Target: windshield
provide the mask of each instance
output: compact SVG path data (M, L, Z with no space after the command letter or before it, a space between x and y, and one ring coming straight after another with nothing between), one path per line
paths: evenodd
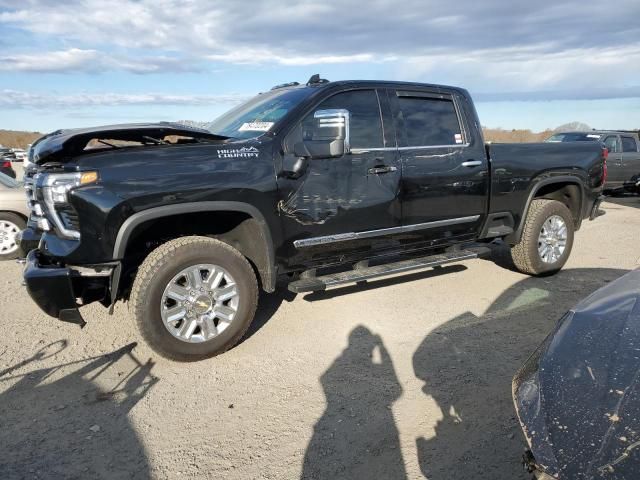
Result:
M310 94L312 90L305 88L297 88L272 91L258 95L250 100L224 114L209 125L208 129L214 134L241 139L246 139L259 136L270 130L276 122L282 118Z
M16 188L20 186L22 184L21 183L6 175L2 173L0 173L0 184L4 185L4 186L12 188Z
M598 141L602 135L598 134L573 132L572 132L570 133L564 133L556 134L548 138L545 142L565 142L588 141Z

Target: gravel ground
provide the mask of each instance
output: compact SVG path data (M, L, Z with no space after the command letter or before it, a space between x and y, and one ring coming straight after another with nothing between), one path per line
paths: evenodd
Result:
M243 343L220 357L193 364L173 363L158 357L141 342L125 305L119 305L112 317L98 305L82 309L88 324L83 330L47 317L34 306L21 285L21 266L10 262L0 265L0 307L3 337L0 347L0 478L164 478L287 479L297 478L456 479L526 479L518 461L524 447L510 397L511 377L564 311L601 286L640 265L640 197L615 199L605 204L607 215L585 225L577 235L571 260L561 273L551 278L531 278L512 271L499 248L495 253L499 264L481 260L317 294L262 296L259 315Z

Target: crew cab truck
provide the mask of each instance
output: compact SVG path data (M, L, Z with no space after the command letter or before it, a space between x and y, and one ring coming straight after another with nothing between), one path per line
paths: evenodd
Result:
M84 325L78 306L98 301L110 309L118 300L127 300L144 339L161 355L178 360L195 360L223 352L237 343L252 322L258 303L259 289L272 293L283 280L294 293L313 291L394 273L436 266L479 256L490 242L501 238L511 246L515 267L530 275L545 275L558 271L566 262L582 220L596 217L606 175L605 152L598 143L486 145L470 95L463 89L436 85L375 81L325 81L314 75L307 84L290 83L262 93L217 119L207 130L166 123L125 125L53 132L34 143L30 153L37 170L29 174L27 187L32 213L19 245L27 255L23 279L32 298L50 316Z

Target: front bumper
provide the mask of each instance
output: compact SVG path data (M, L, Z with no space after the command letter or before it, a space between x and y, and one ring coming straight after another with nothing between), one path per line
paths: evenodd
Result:
M79 312L72 282L72 274L70 269L53 266L40 266L37 250L31 250L27 255L23 277L29 295L40 308L50 316L84 326L85 322Z
M47 263L46 257L38 250L31 250L27 255L23 277L29 295L42 310L49 315L60 320L85 326L85 322L77 308L95 301L101 301L107 305L113 302L108 292L115 286L112 284L114 272L119 271L118 264L107 264L81 267L77 266L62 267L57 265Z
M18 245L19 251L18 249L19 258L26 258L29 252L38 248L42 235L40 232L38 232L32 228L28 227L17 234L16 241Z

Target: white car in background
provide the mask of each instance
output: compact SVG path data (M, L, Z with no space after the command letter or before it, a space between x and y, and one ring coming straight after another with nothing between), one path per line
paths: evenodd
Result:
M28 157L27 151L23 149L15 148L14 148L10 150L15 154L16 159L15 161L21 162L25 161Z
M18 254L18 245L16 239L17 233L25 228L27 219L30 213L25 200L25 194L21 183L1 173L0 174L0 260L4 260L17 258Z

